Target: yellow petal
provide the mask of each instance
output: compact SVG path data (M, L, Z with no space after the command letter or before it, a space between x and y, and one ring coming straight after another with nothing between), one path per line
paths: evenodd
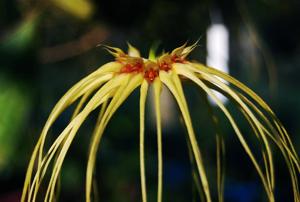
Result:
M90 147L90 149L86 174L86 202L90 202L90 197L92 182L92 177L95 164L96 156L96 155L102 135L105 128L108 123L108 122L114 113L131 93L142 83L143 79L142 75L140 74L134 75L132 78L130 74L125 74L128 80L130 77L130 81L128 83L123 81L119 83L123 87L119 90L118 90L104 113L98 128L93 135Z
M162 145L162 131L161 126L160 99L161 92L162 88L160 79L158 78L157 77L154 81L153 85L154 87L154 98L155 108L156 118L157 138L158 158L158 188L157 201L160 202L162 201L163 180L163 164Z
M239 140L245 151L248 155L257 171L262 181L264 187L266 191L268 197L270 201L274 201L274 196L273 192L269 188L266 178L263 173L257 161L243 136L233 118L224 105L206 85L191 72L186 68L186 65L174 65L173 67L177 73L184 76L188 78L194 82L206 92L216 103L223 112L228 119L232 126Z
M140 57L140 53L138 49L133 46L128 42L127 45L128 43L128 55L132 57Z
M140 169L141 181L142 199L143 202L147 202L146 179L145 168L144 141L145 120L145 104L147 95L148 87L148 82L145 80L144 80L141 86L140 91Z
M177 75L172 71L168 73L164 71L160 71L160 77L161 81L165 84L172 93L174 96L178 104L184 119L187 129L192 148L195 158L200 178L207 202L211 202L211 197L209 188L209 184L207 178L203 162L196 138L194 132L186 101L183 92L180 81Z

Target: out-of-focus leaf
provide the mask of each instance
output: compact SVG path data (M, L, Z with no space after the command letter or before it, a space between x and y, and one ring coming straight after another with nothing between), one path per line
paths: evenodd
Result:
M52 3L59 8L78 18L83 19L88 19L93 13L94 7L90 0L52 0Z
M29 98L25 94L20 86L7 79L0 77L0 138L0 171L10 164L10 160L15 158L13 157L17 151L17 145L20 140L21 133L22 127L26 118L28 111Z
M38 23L39 15L35 14L34 14L29 17L23 21L21 23L11 34L7 35L7 37L1 42L0 47L3 50L10 52L19 53L25 51L32 43L35 37L37 25Z

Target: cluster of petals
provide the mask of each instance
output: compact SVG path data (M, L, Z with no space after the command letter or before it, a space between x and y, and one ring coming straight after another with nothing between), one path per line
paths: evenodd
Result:
M94 110L101 109L91 137L86 172L86 180L85 189L86 201L90 202L92 198L92 188L97 152L106 127L117 110L136 89L140 89L139 114L139 138L141 197L143 202L147 201L146 171L144 147L145 143L145 108L149 87L153 88L155 105L158 159L157 202L163 201L163 151L160 98L163 84L170 91L179 108L186 131L187 144L191 151L191 161L195 163L195 171L194 180L206 201L211 202L213 198L218 198L218 201L224 201L224 184L225 138L218 130L212 138L216 138L216 179L213 183L207 174L207 160L202 154L199 146L183 88L184 81L189 80L197 86L205 97L209 96L224 115L221 121L226 121L231 126L233 131L231 135L235 137L254 168L260 179L268 201L275 202L275 172L273 154L275 148L281 153L285 160L290 177L291 187L295 202L300 202L298 178L300 170L300 161L290 136L269 106L255 93L245 85L226 73L220 71L197 62L191 62L187 58L190 52L195 48L196 44L189 46L185 44L168 53L164 53L157 57L150 54L149 58L143 58L137 49L130 45L127 54L117 47L103 46L115 57L114 61L105 64L81 80L68 90L55 106L50 114L33 151L28 167L21 201L37 201L40 195L44 196L44 201L55 201L58 179L66 156L82 124ZM76 105L69 123L54 139L49 137L49 130L61 114L72 105ZM240 128L234 113L216 96L215 91L224 95L238 110L252 132L250 138L246 136ZM214 126L218 128L218 119L211 109L212 113L208 120L212 118ZM212 196L212 184L216 184L217 196ZM254 145L261 145L259 149L252 147L248 140L256 141ZM40 188L45 184L47 189ZM39 194L45 190L46 194ZM206 107L210 107L208 103Z

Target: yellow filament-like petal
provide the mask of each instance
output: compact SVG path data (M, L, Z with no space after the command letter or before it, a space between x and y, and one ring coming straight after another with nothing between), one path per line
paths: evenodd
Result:
M89 114L92 111L102 103L98 102L107 94L111 92L111 90L120 85L120 82L122 82L127 78L122 75L119 75L107 83L102 88L102 92L100 89L96 94L89 102L81 113L77 115L75 119L74 120L75 124L67 138L60 152L56 162L55 162L51 177L48 188L46 193L45 200L46 201L47 201L49 197L49 201L52 201L53 199L54 194L54 190L59 172L60 172L63 161L68 150L77 131L83 122Z
M235 122L233 118L224 105L206 85L198 78L184 66L180 65L175 65L174 68L177 73L184 76L188 78L194 82L206 92L216 103L226 116L231 124L239 140L255 167L262 181L264 187L266 191L268 197L270 201L274 202L274 196L272 191L269 187L266 179L257 161L247 143L239 129Z
M158 186L157 201L160 202L162 201L163 181L163 163L162 144L162 135L161 122L160 103L160 97L162 88L160 79L158 78L156 78L153 84L154 86L154 98L155 106L156 120L157 134L157 138L158 158Z
M219 202L223 202L224 200L224 180L225 176L224 172L225 166L223 165L224 163L225 149L225 145L223 137L221 135L217 134L216 139L216 148L217 166L217 184L218 196L218 200Z
M92 94L93 90L91 90L89 91L82 96L72 115L71 120L74 119L79 112L82 108L82 107L90 96Z
M240 83L232 79L235 85L236 85L244 91L269 113L273 120L272 120L275 125L277 129L277 131L273 126L268 119L253 103L240 93L238 93L242 100L246 102L254 111L256 111L270 129L271 129L272 133L268 132L260 123L260 127L258 125L258 121L254 122L254 123L258 128L262 128L267 135L275 142L283 154L289 170L291 178L293 188L294 196L295 201L299 201L300 197L299 192L299 188L296 171L294 165L295 165L300 173L300 165L298 156L294 149L290 139L286 131L275 115L265 103L256 95L252 92L248 92L249 90ZM266 167L268 180L271 187L274 189L274 176L272 164L272 160L267 153L267 155L263 154L264 160L265 162L267 156L269 163L265 163ZM213 80L220 86L222 90L224 86L219 80L214 77L210 76L209 80ZM264 139L265 134L262 134L263 140L265 143L267 139ZM266 149L268 149L268 145L266 145ZM274 138L273 135L277 135ZM203 77L203 72L202 75Z
M241 90L254 100L255 100L256 104L261 107L271 116L273 124L275 125L279 133L282 137L283 141L285 141L288 145L288 146L292 151L294 155L297 159L298 165L300 161L296 151L295 150L291 140L287 132L275 114L267 104L256 94L249 88L242 83L237 80L229 75L213 68L208 67L198 63L191 63L192 65L198 69L198 73L203 73L203 72L211 74L221 78L232 84Z
M39 169L37 170L41 170L41 176L39 179L40 182L41 182L51 161L53 158L53 157L57 152L58 148L65 144L63 142L68 135L69 135L70 131L74 124L69 124L69 125L58 137L52 145L43 159L41 164ZM33 190L37 181L37 174L36 174L33 181L33 186L31 187L31 191L29 195L28 199L30 199L33 191L38 191L38 188L40 183L37 185L36 184L37 189L35 190ZM104 103L101 108L102 110L105 109L107 101L110 97L110 95L105 95L107 96L103 96L102 99L97 103ZM100 118L101 116L101 111L99 116ZM35 198L32 200L35 201Z
M148 82L145 80L144 80L141 86L140 91L140 168L141 184L142 200L143 202L147 202L146 180L145 168L145 164L144 145L144 140L145 120L145 106L148 88Z
M205 201L205 197L203 192L201 188L201 183L199 179L200 178L198 174L196 165L195 165L193 152L191 146L191 144L188 138L186 138L188 150L188 153L190 161L192 168L192 177L194 181L194 185L196 190L194 191L197 191L199 195L200 201ZM197 199L193 198L193 202L194 201ZM193 197L195 197L194 194Z
M297 172L294 167L294 162L298 162L297 161L293 154L286 144L280 137L281 136L276 137L272 137L278 133L273 127L272 125L262 112L249 100L244 96L240 94L240 96L252 109L258 113L269 128L271 129L272 133L268 130L262 125L259 127L263 128L264 132L274 141L281 151L281 152L284 157L287 164L287 166L289 170L293 188L294 196L295 201L300 201L299 188L297 176L296 172ZM298 166L298 173L299 171L299 164L296 163L295 165Z
M281 136L276 137L281 143L289 154L290 157L293 161L296 166L297 166L298 172L300 172L300 164L299 158L288 135L286 131L278 119L272 111L264 101L250 89L243 84L226 74L217 70L207 67L203 67L203 65L193 63L193 66L197 66L198 69L201 69L201 71L198 70L199 76L203 75L203 73L211 74L215 76L217 76L225 80L239 88L241 90L253 99L253 100L257 102L255 103L267 112L267 114L271 116L272 120L269 120L262 111L259 110L258 107L247 98L245 96L238 92L239 95L243 100L244 101L249 104L252 109L262 118L265 123L270 129L271 130L273 135L277 135L279 134ZM274 140L275 140L273 136L269 136ZM274 128L273 124L274 124L276 128ZM220 88L218 87L221 90Z
M293 188L294 196L294 201L300 201L299 186L296 172L295 167L296 166L299 173L299 163L297 160L297 155L296 157L286 143L288 143L282 139L283 135L280 136L279 133L282 131L277 131L268 119L261 110L246 97L242 94L234 90L233 90L242 100L244 102L261 118L264 123L264 125L258 121L256 125L253 122L250 116L246 113L242 107L240 109L251 126L258 138L260 135L256 128L257 127L261 128L266 135L277 145L281 152L287 164L288 170L289 170ZM267 160L267 156L265 152L265 148L262 148L263 157L266 167L266 173L273 190L274 186L274 178L272 182L271 181L272 176L269 171L269 168ZM215 89L216 87L219 92L225 93L230 96L227 91L226 93L220 84L218 84L222 81L216 80L217 82L211 84L215 85ZM202 75L207 73L202 73L200 78L205 79L210 82L212 81ZM230 97L229 98L236 102L235 98ZM265 124L269 129L269 130L265 128Z
M98 129L99 126L102 118L104 114L106 109L109 102L109 100L106 100L102 105L97 118L95 127L93 131L93 135L95 134ZM92 183L93 189L94 200L97 201L99 201L99 197L98 186L97 179L94 178ZM116 92L112 92L112 95L116 94L114 93Z
M178 104L183 116L188 133L192 148L195 158L200 178L207 202L211 202L211 197L209 189L209 186L207 178L201 155L193 129L192 124L187 105L183 92L180 81L177 75L173 71L169 73L162 71L160 71L160 78L163 83L167 86L174 96Z
M31 177L33 172L33 167L36 160L37 155L39 155L38 158L38 167L40 166L42 159L42 155L44 142L48 131L51 126L56 119L63 110L72 103L71 99L76 95L80 93L79 88L83 85L88 81L84 79L78 83L67 92L60 100L56 105L50 115L45 125L31 157L27 171L25 180L23 190L21 201L25 201L25 198L28 193L29 195L31 181ZM106 75L102 76L101 76L98 81L100 84L106 81L112 77L111 73ZM37 170L37 176L39 179L39 170ZM86 92L81 92L81 94L85 93ZM39 181L38 179L37 182Z
M126 85L124 86L124 90L120 91L118 90L113 98L111 102L104 113L98 128L92 138L90 149L86 174L86 201L89 202L91 201L90 194L91 193L92 177L95 164L96 156L96 155L102 135L105 128L108 123L108 122L114 113L125 100L132 92L135 89L142 83L143 78L141 74L136 74L138 75L135 75L131 78L130 79L129 83L125 82L120 82L120 85ZM132 76L130 75L125 75L128 76Z
M224 191L225 171L225 141L220 127L218 118L215 114L211 105L206 95L202 90L202 94L204 94L205 99L204 97L205 106L208 110L209 115L211 118L212 123L216 132L216 149L217 169L217 182L218 200L219 202L223 202L224 200Z
M98 140L100 142L102 135L99 135L99 138L95 139L98 135L98 134L102 132L99 132L103 126L103 122L109 111L111 111L113 106L114 106L118 99L120 99L121 94L126 86L128 82L129 78L129 74L126 78L126 80L123 80L113 97L112 101L110 102L108 106L103 113L103 114L99 120L97 121L97 125L94 131L92 136L92 140L91 145L95 143L94 142ZM86 181L86 195L90 195L85 197L90 197L92 183L93 175L93 168L89 166L89 164L91 161L91 150L89 155L87 172ZM86 199L86 201L89 201L91 199ZM96 159L96 157L92 158L95 159Z
M256 130L258 130L258 135L262 138L266 151L267 158L268 160L265 165L266 165L267 171L267 178L269 185L269 187L272 191L274 188L274 176L273 159L271 150L270 146L262 129L260 126L259 122L252 112L246 105L233 90L232 90L225 84L215 77L207 74L203 74L202 77L205 79L207 77L206 81L207 80L218 85L222 89L226 92L239 104L241 108L253 123Z
M96 141L98 140L96 139L97 140L94 139L98 136L99 132L103 127L103 121L107 115L108 111L112 110L112 108L117 101L120 97L125 88L129 78L125 81L123 81L122 85L118 88L112 100L109 104L107 108L105 110L102 117L97 124L92 136L92 140L91 145ZM93 176L93 168L88 166L87 174L86 179L86 186L87 186L86 190L86 194L91 193L91 189ZM91 151L90 153L88 163L91 162ZM99 143L101 141L102 135L100 135L98 139ZM86 201L90 201L90 199L86 199ZM96 155L95 157L92 159L96 159ZM103 128L102 132L104 130ZM93 163L94 165L94 162Z
M84 110L73 120L70 122L69 126L65 129L61 135L61 136L68 135L67 139L60 152L60 156L58 157L53 169L53 171L49 186L47 187L49 188L47 192L48 193L50 192L50 187L55 186L55 182L53 186L53 181L56 182L56 174L57 176L61 166L58 162L62 159L63 160L65 154L68 147L67 145L68 139L70 144L72 138L71 137L75 135L78 129L81 124L85 119L90 112L97 106L98 106L102 103L98 102L101 101L110 90L116 87L116 81L114 81L118 79L112 79L112 80L102 87L91 100L86 106ZM41 171L41 169L42 159L40 164L38 164L38 168L36 174L38 179ZM33 197L34 200L37 193L38 187L39 186L37 186L34 191L34 199ZM71 126L71 130L70 134L69 135L67 129ZM40 181L41 180L37 179L35 183L39 183ZM46 194L45 202L46 201L49 194L48 194ZM58 171L57 172L56 170L58 167ZM51 116L50 119L52 118Z

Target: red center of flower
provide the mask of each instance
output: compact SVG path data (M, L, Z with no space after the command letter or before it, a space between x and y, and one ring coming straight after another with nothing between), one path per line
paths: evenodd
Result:
M159 71L157 70L155 70L151 68L151 69L146 70L144 74L144 78L149 82L153 82L155 78L159 75Z
M166 62L163 62L159 64L159 68L160 70L169 71L171 68L171 64L170 64Z
M123 64L122 68L120 69L120 73L142 73L144 78L150 83L154 81L156 77L160 76L159 75L159 71L165 71L167 72L172 69L172 64L175 63L183 63L184 59L175 55L165 55L158 59L156 62L148 60L145 61L141 58L136 58L128 57L118 58L117 61Z
M171 57L171 61L175 63L183 63L186 61L184 59L176 55L172 55Z
M122 73L130 73L134 72L138 73L143 71L143 64L139 62L138 62L134 64L130 64L128 63L123 66L120 71Z

